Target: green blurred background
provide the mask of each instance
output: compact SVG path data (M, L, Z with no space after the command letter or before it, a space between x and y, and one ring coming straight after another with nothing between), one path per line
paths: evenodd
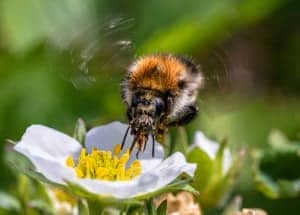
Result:
M0 190L13 189L15 181L14 175L4 163L5 143L6 138L18 140L28 125L36 123L45 124L71 134L76 118L81 117L91 126L115 120L125 121L125 108L120 98L120 82L128 64L137 57L144 54L156 52L170 52L190 56L201 66L206 81L199 98L201 114L188 128L191 142L193 130L200 129L210 136L219 139L226 137L234 151L245 145L249 147L265 147L270 131L276 128L282 130L289 138L296 139L300 133L300 73L299 69L300 43L299 15L300 1L270 0L199 0L147 1L143 0L121 1L87 0L0 0L0 121L1 161ZM235 192L243 194L243 207L260 207L275 215L300 210L300 199L270 200L254 190L248 167L244 172Z

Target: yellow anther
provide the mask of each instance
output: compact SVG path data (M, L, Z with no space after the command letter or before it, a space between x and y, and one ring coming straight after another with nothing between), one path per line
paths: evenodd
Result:
M142 170L140 162L137 160L135 160L130 166L126 172L126 176L130 178L136 175L139 175L140 174Z
M83 178L84 176L84 174L82 170L78 167L74 169L76 170L75 171L78 178Z
M86 150L84 147L81 151L80 155L80 159L82 159L86 157Z
M119 180L129 180L134 178L138 176L141 172L141 166L140 161L137 160L133 162L128 166L127 164L130 157L129 150L120 155L121 149L121 145L119 144L114 147L113 152L113 156L111 151L102 151L94 148L89 155L84 148L81 150L80 155L78 159L76 165L72 156L68 156L66 160L66 165L75 169L75 172L78 178L89 178L94 179L114 181Z
M69 167L74 167L75 165L73 158L74 157L68 156L66 160L66 165Z
M116 144L114 148L113 147L113 152L116 156L117 155L121 152L121 144Z
M119 161L119 163L124 164L126 164L128 161L130 156L129 151L128 149L120 158Z

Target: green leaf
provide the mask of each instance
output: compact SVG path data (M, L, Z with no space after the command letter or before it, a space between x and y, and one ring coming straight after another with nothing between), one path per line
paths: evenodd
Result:
M126 209L122 211L123 212L119 215L135 214L133 215L142 214L143 214L144 210L143 205L131 205L129 206L130 205L126 206Z
M176 146L180 146L179 147L177 151L179 151L183 153L184 154L188 153L187 152L188 146L189 146L188 141L188 136L186 131L184 127L178 127L178 135Z
M222 213L222 215L231 215L235 214L241 209L242 199L240 196L235 196L229 203L225 208Z
M180 176L173 182L172 183L165 186L160 189L153 192L138 196L135 197L135 199L142 200L158 196L165 193L181 191L187 191L192 193L195 195L199 195L199 192L191 186L190 187L190 182L191 184L193 180L194 179L189 176L187 176L184 174L183 174Z
M87 200L81 199L80 198L77 202L79 213L81 215L89 215L89 211L88 204L86 201Z
M254 0L237 1L229 0L225 0L221 1L209 1L205 3L202 1L198 1L199 5L190 9L188 14L180 19L173 19L172 22L158 29L147 38L144 43L139 46L138 54L143 54L155 52L167 52L186 53L196 48L198 50L204 50L214 45L224 39L229 32L236 30L249 23L255 22L264 17L280 6L284 2L277 0L269 0L266 5L265 1L259 4Z
M184 127L179 127L172 129L169 134L170 134L170 142L169 147L170 145L169 155L170 155L177 151L181 152L184 154L186 154L188 147L188 136Z
M232 189L243 164L246 156L247 154L245 149L241 149L238 154L235 155L231 163L231 165L228 171L224 174L213 176L207 188L203 191L203 195L200 196L200 198L204 202L206 202L208 206L224 205L226 202L230 194L230 190ZM221 169L218 169L218 171L222 171L222 165L218 164L217 164ZM219 152L223 153L224 152L224 148L219 150ZM221 143L221 148L223 143L225 148L226 143L225 142ZM217 160L216 162L221 162Z
M215 177L222 177L223 171L223 158L225 149L227 145L227 139L224 139L220 144L217 152L216 157L213 163L214 164L213 167L214 168L213 170L214 174L212 175Z
M54 214L54 211L51 205L49 205L49 203L41 199L34 199L28 202L28 206L32 208L39 209L37 210L44 212L42 213Z
M5 139L5 142L8 144L16 145L17 143L14 141L10 139Z
M255 179L256 184L256 188L260 191L266 196L272 199L278 198L279 188L276 183L271 178L266 175L262 173L259 173L257 172L254 179Z
M113 198L115 197L109 196L105 196L93 193L90 192L85 189L79 185L75 183L68 181L66 181L69 191L78 196L82 198L84 198L90 201L98 202L99 204L107 206L112 205L117 205L121 206L128 205L142 205L144 204L140 201L135 199L127 199L121 200Z
M272 130L270 134L268 139L268 143L272 146L274 147L279 146L277 147L283 146L289 143L289 140L287 138L281 131L277 130Z
M91 199L87 199L89 214L90 215L103 215L104 213L104 205L103 205L98 201Z
M92 30L87 30L86 26L94 24L93 2L89 0L83 2L79 0L65 1L63 3L59 0L46 1L26 0L28 1L8 0L3 0L1 6L1 17L0 24L2 32L8 47L11 51L18 52L24 52L42 42L47 40L51 43L61 46L66 46L70 43L80 39L79 35L84 32L86 34L92 34Z
M253 154L254 163L253 167L254 173L254 179L256 183L256 188L268 197L273 199L284 198L294 198L300 196L300 142L290 141L284 134L279 131L271 131L269 138L269 147L263 150L260 150Z
M74 138L79 141L84 148L84 143L87 129L86 128L85 122L80 118L79 118L76 123L73 135Z
M230 190L232 188L243 163L245 156L245 150L243 150L234 157L231 163L229 170L225 173L223 173L224 152L227 146L227 141L225 140L220 143L216 156L216 158L212 160L206 152L200 148L196 147L187 155L187 160L192 163L196 163L197 167L196 172L194 176L194 181L193 186L198 190L200 194L197 198L203 208L208 208L214 207L222 203L226 200Z
M185 185L181 187L180 188L181 191L186 191L191 193L196 196L199 196L200 194L198 190L197 190L192 186L188 184Z
M145 206L144 210L146 215L157 215L153 202L153 198L148 198L150 199L145 200Z
M278 184L280 189L280 193L281 197L295 198L299 196L300 194L300 179L292 181L286 180L278 180Z
M20 203L17 198L9 194L4 192L0 192L0 208L3 209L10 211L19 211L21 210L21 206Z
M260 172L261 173L256 173L255 181L256 183L256 188L260 191L266 196L272 199L285 198L295 198L299 196L300 194L300 179L298 180L293 181L287 180L282 180L274 181L272 178L265 174Z
M167 200L165 200L158 206L157 211L157 215L166 215L167 213Z
M212 174L213 164L213 162L209 156L206 152L199 148L195 148L187 154L187 161L191 163L195 163L197 164L197 168L194 175L194 181L193 186L194 186L200 191L204 189L207 185L209 182L210 178Z

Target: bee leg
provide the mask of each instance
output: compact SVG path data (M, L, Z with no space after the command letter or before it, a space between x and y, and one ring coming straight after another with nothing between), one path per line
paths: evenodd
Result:
M136 154L136 159L139 159L139 151L140 153L139 149Z
M190 106L185 106L177 115L176 117L172 119L168 122L168 126L181 126L186 124L193 120L197 115L198 111L198 107L194 105L188 105Z
M130 155L135 146L137 141L137 137L135 137L129 150Z
M122 151L125 144L128 133L130 127L129 125L124 135L121 146L121 149Z
M155 138L153 134L151 135L152 139L152 157L155 157Z
M157 133L155 134L155 138L161 145L166 146L165 141L165 135L168 129L167 128L165 125L165 123L160 123L158 126Z
M148 136L145 136L142 143L141 142L142 148L143 153L144 152L147 146Z

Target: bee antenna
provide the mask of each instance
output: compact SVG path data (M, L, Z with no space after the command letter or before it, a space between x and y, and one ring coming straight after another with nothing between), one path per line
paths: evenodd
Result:
M121 146L121 150L123 150L126 140L130 127L130 126L129 124L128 128L127 128L123 138Z
M156 156L155 155L155 138L153 134L151 134L152 140L152 157Z

